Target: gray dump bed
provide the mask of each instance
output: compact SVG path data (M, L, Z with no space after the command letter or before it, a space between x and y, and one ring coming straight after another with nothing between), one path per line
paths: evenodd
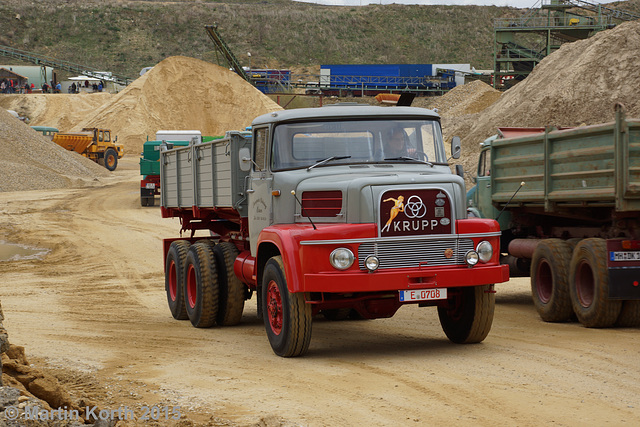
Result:
M201 208L232 208L238 211L241 216L246 216L246 208L247 204L244 192L245 180L250 172L240 171L239 150L244 147L251 148L251 134L247 132L241 132L231 131L226 133L225 138L202 143L193 143L188 146L173 148L169 145L163 144L160 157L161 197L161 206L167 208L175 208L190 209L194 207Z

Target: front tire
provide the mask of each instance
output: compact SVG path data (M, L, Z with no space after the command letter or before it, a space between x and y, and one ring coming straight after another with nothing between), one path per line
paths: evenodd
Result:
M104 153L104 165L109 171L113 171L117 168L118 158L117 153L114 149L110 148L108 148Z
M607 268L607 253L605 240L597 238L589 238L581 241L574 249L570 267L570 292L573 309L578 319L584 326L598 328L612 326L619 317L622 306L622 301L608 299L609 291L609 280Z
M568 320L573 313L568 283L569 270L572 254L572 246L561 239L546 239L539 243L534 252L531 264L531 288L534 305L540 317L546 322L563 322Z
M442 328L449 340L457 344L478 343L484 340L490 331L493 319L495 306L495 294L493 290L493 285L483 285L449 290L450 294L445 305L438 306L438 314Z
M209 327L215 324L216 318L218 311L218 275L212 251L209 244L205 241L200 241L190 246L186 259L184 286L185 303L188 316L193 326L200 328Z
M185 303L184 294L184 272L187 254L190 243L185 240L178 240L171 243L167 255L165 266L165 287L168 303L172 316L178 320L184 320L188 319Z
M304 293L290 293L288 289L281 256L274 256L266 263L263 276L261 294L263 318L267 335L271 346L275 354L284 357L293 357L303 355L307 350L311 339L312 323L312 313L311 306L305 303Z

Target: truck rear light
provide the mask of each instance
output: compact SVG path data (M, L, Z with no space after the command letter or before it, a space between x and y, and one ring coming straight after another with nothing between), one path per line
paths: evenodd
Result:
M342 208L342 192L338 190L339 191L306 191L302 193L302 216L311 217L334 217L338 215Z
M636 240L623 240L621 243L622 249L629 250L633 250L640 249L640 241Z

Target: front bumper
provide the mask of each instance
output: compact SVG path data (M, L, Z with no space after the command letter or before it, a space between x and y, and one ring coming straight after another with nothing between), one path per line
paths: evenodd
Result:
M403 290L460 287L473 286L506 282L509 278L508 265L477 265L473 267L462 267L458 266L445 268L399 269L372 272L358 271L312 273L303 274L303 292L350 292L393 291Z

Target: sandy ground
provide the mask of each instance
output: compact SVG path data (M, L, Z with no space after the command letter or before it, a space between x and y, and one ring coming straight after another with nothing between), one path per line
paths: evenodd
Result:
M105 187L0 194L1 240L51 249L43 260L0 262L0 292L11 343L25 346L31 362L56 374L72 395L114 410L125 406L139 411L142 405L178 408L184 419L209 425L335 425L356 426L429 425L518 426L640 425L640 329L586 329L576 323L546 324L539 319L530 300L528 279L515 279L497 286L496 311L492 332L482 344L462 346L451 344L442 332L435 309L411 306L401 309L392 319L334 322L316 318L309 353L303 358L283 359L272 354L261 322L256 317L255 299L249 300L240 326L197 330L187 321L173 321L165 299L161 238L177 236L179 226L175 220L161 218L158 207L142 209L139 200L137 157L124 157Z

